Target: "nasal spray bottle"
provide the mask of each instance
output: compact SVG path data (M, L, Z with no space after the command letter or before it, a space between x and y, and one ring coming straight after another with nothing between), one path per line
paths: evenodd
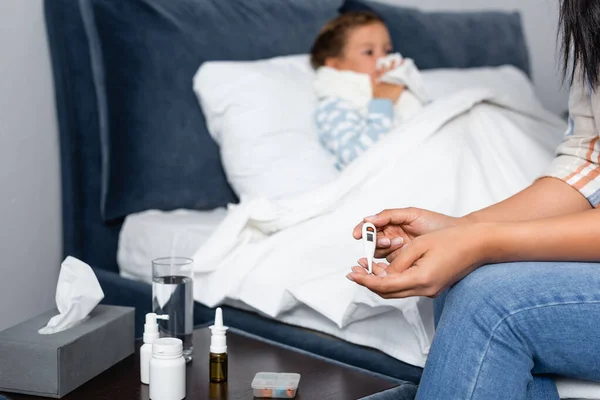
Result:
M152 357L152 348L154 341L159 338L159 333L157 319L167 320L169 319L169 315L158 315L154 313L147 313L145 321L143 339L144 344L142 346L140 350L140 362L141 382L144 384L149 384L150 376L149 378L150 361Z
M227 382L228 370L228 364L226 338L226 331L229 327L223 326L222 308L216 308L215 319L214 325L210 326L211 334L211 340L209 361L210 381L214 383L218 383Z

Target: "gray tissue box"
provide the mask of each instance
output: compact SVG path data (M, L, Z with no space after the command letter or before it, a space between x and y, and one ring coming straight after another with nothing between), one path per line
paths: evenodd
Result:
M125 358L134 352L134 308L98 305L90 314L88 319L65 331L50 335L39 335L37 330L46 325L50 318L58 313L57 310L50 311L8 329L0 332L0 391L22 393L56 398L60 398Z

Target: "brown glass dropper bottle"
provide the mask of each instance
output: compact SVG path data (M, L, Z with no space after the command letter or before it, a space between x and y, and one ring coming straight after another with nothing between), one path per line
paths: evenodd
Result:
M214 325L210 326L211 334L211 341L209 359L209 367L210 381L214 383L220 383L227 382L228 364L226 337L226 333L227 327L223 325L222 309L220 307L216 309Z

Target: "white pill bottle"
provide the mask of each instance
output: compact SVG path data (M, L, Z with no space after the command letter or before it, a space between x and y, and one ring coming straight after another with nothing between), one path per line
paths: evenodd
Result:
M180 339L172 338L161 338L154 341L152 348L152 358L150 361L150 379L149 396L151 400L181 400L185 398L186 394L186 366L185 361L182 355L183 348L183 344Z

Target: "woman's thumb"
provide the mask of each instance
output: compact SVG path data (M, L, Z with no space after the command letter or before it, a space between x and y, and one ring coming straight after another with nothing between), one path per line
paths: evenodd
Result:
M409 243L400 249L396 251L388 256L389 268L388 274L391 273L399 273L404 271L408 269L413 266L418 259L423 255L423 251L420 250L420 246L413 243Z

